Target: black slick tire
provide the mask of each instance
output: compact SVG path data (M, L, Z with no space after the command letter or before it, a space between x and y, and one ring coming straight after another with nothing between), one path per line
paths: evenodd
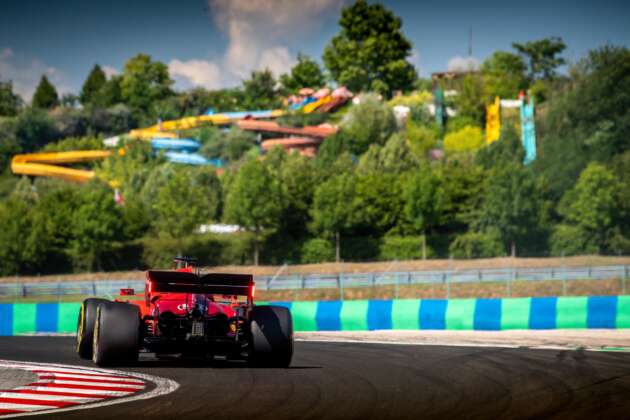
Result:
M107 366L120 365L127 366L137 363L139 350L140 328L141 323L139 310L135 305L118 302L110 302L99 305L94 328L92 361L99 366Z
M108 302L106 299L89 298L84 300L81 305L77 323L76 350L79 356L84 359L92 359L92 353L93 335L97 309L100 304Z
M251 342L251 352L249 361L253 366L262 367L269 367L284 368L290 365L293 354L293 324L291 314L287 308L278 306L258 306L253 308L250 314Z

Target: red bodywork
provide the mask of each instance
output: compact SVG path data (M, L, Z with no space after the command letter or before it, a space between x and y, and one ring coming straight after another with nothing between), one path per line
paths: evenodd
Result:
M193 305L195 297L199 298L199 294L195 294L191 292L167 292L157 291L152 276L153 271L148 271L146 275L145 287L145 291L144 295L135 294L133 289L121 289L121 296L125 296L132 295L138 297L144 297L144 300L124 300L139 307L142 318L155 314L155 308L160 312L170 311L176 315L182 315L186 314L188 308ZM235 312L234 307L243 306L243 302L219 303L212 301L210 294L204 294L207 300L208 311L208 315L223 313L229 317L235 316ZM245 294L237 294L241 296L247 296L247 306L253 305L255 290L255 284L252 279L250 286L243 290ZM189 273L195 277L194 267L190 266L172 271L174 273ZM215 274L220 278L221 276L232 277L235 275L227 274Z
M126 300L131 304L136 305L140 310L143 348L156 353L171 353L185 350L189 352L200 351L227 354L239 354L248 337L248 317L254 303L255 286L251 275L210 273L203 275L195 271L193 267L189 266L173 271L147 271L146 276L144 299ZM134 294L131 289L121 289L121 296Z

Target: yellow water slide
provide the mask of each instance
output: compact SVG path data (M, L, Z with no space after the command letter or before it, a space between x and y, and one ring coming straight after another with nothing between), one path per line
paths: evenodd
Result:
M60 165L65 164L87 162L104 159L111 155L111 151L105 150L92 150L90 151L81 151L59 152L43 153L23 154L15 155L12 160L11 169L14 174L33 176L40 176L53 177L76 182L87 182L95 177L95 172L90 170L68 168Z
M242 113L236 113L205 115L197 116L165 121L152 126L140 129L131 130L129 133L130 138L149 140L155 138L178 138L177 131L193 129L205 124L220 125L227 125L244 118L241 116L248 114L245 112ZM274 110L268 116L274 118L281 116L284 112L281 110Z
M90 151L79 151L25 154L14 155L11 165L12 173L20 175L53 177L76 182L87 182L95 176L95 172L90 170L68 168L60 165L74 163L88 162L107 158L111 155L111 151L105 150L94 150ZM166 121L146 128L131 130L129 136L136 139L149 140L156 138L178 138L178 131L192 129L205 124L220 125L227 125L246 117L249 113L245 112L196 116ZM275 110L265 116L273 118L283 115L283 110ZM112 185L117 183L113 180Z

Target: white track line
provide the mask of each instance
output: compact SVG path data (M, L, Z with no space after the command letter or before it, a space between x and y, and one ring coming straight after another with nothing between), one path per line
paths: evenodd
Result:
M606 348L577 346L573 345L519 345L500 343L480 343L458 342L419 342L399 341L377 340L366 340L351 338L325 338L321 339L315 338L295 338L295 341L304 342L331 343L371 344L392 345L423 346L463 347L480 348L500 348L515 349L519 348L537 350L542 350L573 351L577 350L607 352L630 352L630 348L619 350L611 350Z
M52 401L61 401L70 403L79 404L61 408L54 408L49 405L0 403L0 409L15 410L31 410L21 413L0 415L3 419L42 414L56 413L107 406L127 402L147 399L171 393L179 388L179 384L172 380L142 373L121 371L97 368L84 368L66 365L4 360L0 360L0 367L28 370L50 380L55 381L47 386L27 385L0 394L0 398L13 398L45 402ZM70 388L76 385L80 385L129 389L129 391L112 391L93 389ZM90 397L69 396L41 394L37 393L47 391L90 395ZM149 392L137 393L144 389L144 385L138 384L138 380L155 383L155 388ZM76 375L89 381L57 380L56 373L61 376ZM129 384L108 383L104 380L130 381ZM49 386L60 383L61 387ZM27 392L10 392L23 390ZM98 378L104 378L102 382Z

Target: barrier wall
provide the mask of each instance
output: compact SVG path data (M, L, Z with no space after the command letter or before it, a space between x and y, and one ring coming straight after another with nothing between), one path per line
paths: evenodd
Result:
M295 331L335 331L400 329L405 330L480 330L606 328L630 328L630 296L602 296L598 297L553 297L490 299L412 300L368 300L273 302L292 310ZM15 335L39 333L73 333L76 329L76 322L80 303L53 303L19 304L0 304L0 335Z

